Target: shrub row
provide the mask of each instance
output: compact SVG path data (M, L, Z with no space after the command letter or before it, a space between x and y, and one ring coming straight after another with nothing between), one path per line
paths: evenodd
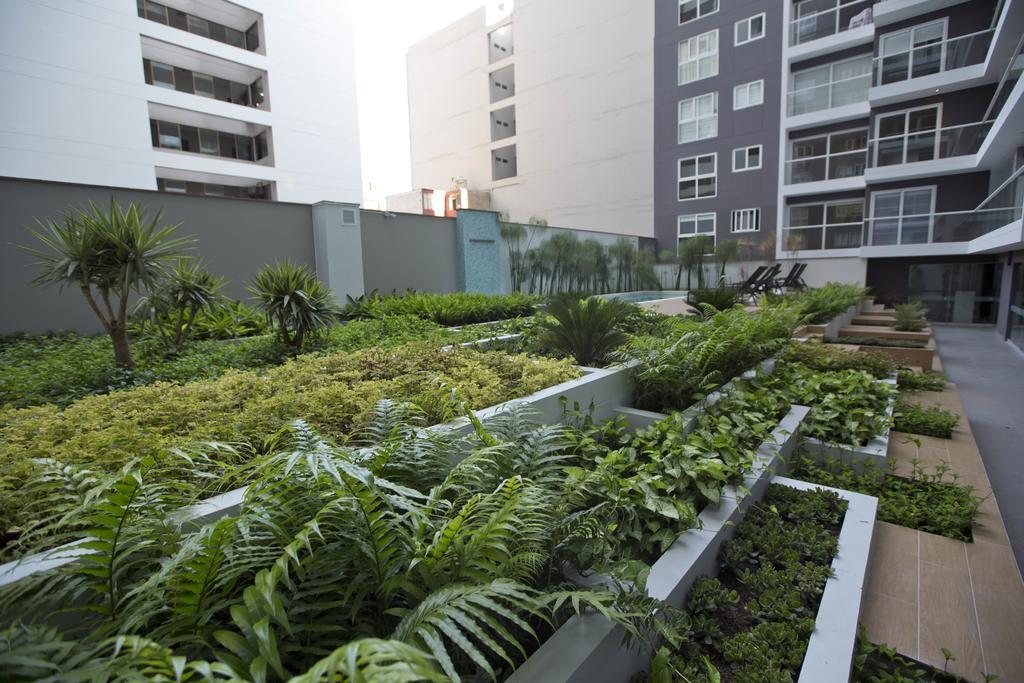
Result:
M867 289L854 284L849 284L831 282L822 287L810 289L786 297L798 306L807 323L817 325L826 324L852 306L860 302L868 293Z
M412 315L444 325L451 326L500 320L531 315L542 299L538 296L519 293L504 295L492 295L462 292L448 294L410 293L402 295L381 297L370 295L360 301L350 303L345 313L360 317L375 317L383 315Z

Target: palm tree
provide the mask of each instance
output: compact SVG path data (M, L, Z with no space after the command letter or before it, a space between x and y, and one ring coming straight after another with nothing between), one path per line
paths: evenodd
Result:
M735 258L739 249L739 243L735 240L724 240L715 246L715 257L718 262L720 267L718 280L720 284L724 280L726 264Z
M91 202L89 209L73 209L63 213L60 221L37 221L39 229L30 231L43 244L44 248L18 247L38 259L33 264L41 271L31 283L35 285L54 284L77 287L111 339L117 366L128 371L135 368L125 327L131 293L144 293L153 289L169 263L180 257L183 249L194 240L171 236L178 226L162 226L159 212L151 221L145 218L146 210L133 202L123 209L112 197L108 212Z
M135 310L144 314L151 322L160 335L164 336L164 323L169 319L173 325L173 333L164 341L175 347L187 341L196 317L200 311L211 308L222 299L220 291L226 280L213 274L199 261L181 258L175 268L171 270L153 292L140 298Z

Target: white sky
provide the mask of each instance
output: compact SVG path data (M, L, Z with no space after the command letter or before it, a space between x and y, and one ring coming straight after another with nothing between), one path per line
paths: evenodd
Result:
M353 7L364 205L375 209L374 200L392 194L410 189L409 139L405 57L409 46L485 4L485 0L353 0Z

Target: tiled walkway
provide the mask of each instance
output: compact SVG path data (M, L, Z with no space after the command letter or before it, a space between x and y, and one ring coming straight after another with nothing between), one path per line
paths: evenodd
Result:
M951 440L915 436L921 443L920 447L907 436L893 431L888 456L895 464L897 474L910 474L915 459L929 472L942 465L963 484L969 484L988 499L982 504L973 543L966 543L882 522L877 525L861 619L873 641L887 643L899 652L942 669L945 663L944 647L957 658L949 663L949 670L973 681L983 681L985 673L998 674L1000 683L1024 683L1024 584L1013 554L986 473L955 386L949 385L945 392L921 392L908 397L921 404L938 404L961 415L960 424Z

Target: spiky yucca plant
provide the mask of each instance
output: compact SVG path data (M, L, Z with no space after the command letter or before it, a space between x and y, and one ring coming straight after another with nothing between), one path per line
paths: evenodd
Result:
M618 328L632 311L632 306L624 302L593 297L583 300L571 295L563 295L553 298L545 309L549 317L542 322L542 342L548 346L573 357L579 365L587 366L603 362L610 352L626 341L626 335Z
M201 261L181 258L173 269L169 270L157 287L138 301L135 312L150 323L164 342L172 346L179 346L188 339L197 315L212 308L221 301L221 290L226 282L224 278L214 274L205 267Z
M282 342L298 350L302 348L305 339L311 334L334 323L339 315L332 293L308 267L285 260L284 262L266 266L255 274L250 289L270 323L276 326Z

